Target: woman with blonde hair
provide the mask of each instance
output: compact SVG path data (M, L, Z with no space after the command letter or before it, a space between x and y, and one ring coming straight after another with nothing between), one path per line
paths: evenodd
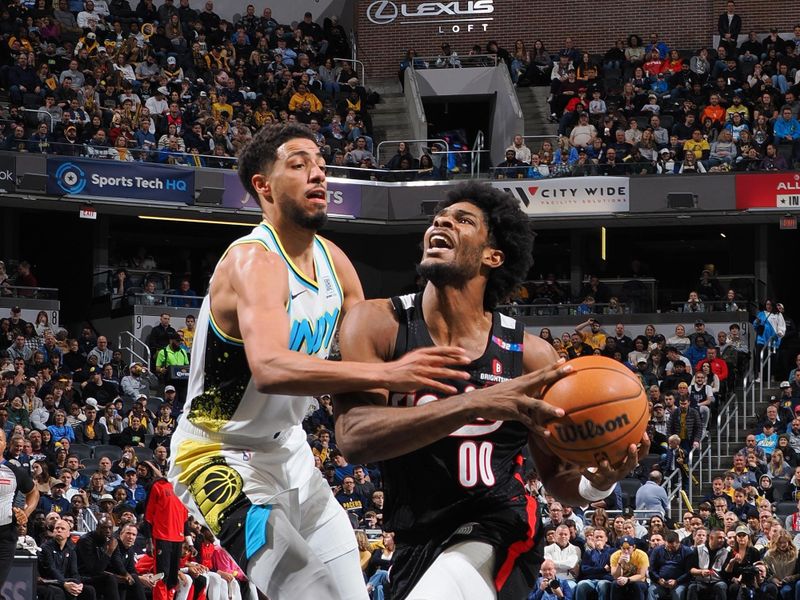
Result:
M369 541L365 532L361 531L356 531L355 533L359 554L361 569L366 581L366 572L374 549L372 545Z
M774 479L789 479L793 476L793 471L789 464L784 460L784 456L782 450L774 449L767 466L767 474L771 476Z
M767 551L764 556L764 561L771 575L770 579L778 589L781 600L794 600L800 577L798 573L798 549L794 546L791 535L785 529L781 529L769 543Z

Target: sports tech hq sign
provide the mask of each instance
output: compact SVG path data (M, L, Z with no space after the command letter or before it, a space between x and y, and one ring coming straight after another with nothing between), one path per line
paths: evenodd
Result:
M494 12L494 0L445 1L441 2L397 3L390 0L375 0L366 8L366 17L372 23L380 26L398 23L402 25L431 24L438 27L437 33L456 33L486 32L493 17L489 16Z

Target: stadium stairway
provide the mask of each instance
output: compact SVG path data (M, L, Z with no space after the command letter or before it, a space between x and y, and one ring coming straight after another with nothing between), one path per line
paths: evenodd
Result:
M372 120L373 137L377 143L386 140L403 140L410 139L412 135L405 98L397 78L379 79L369 81L369 89L380 93L380 102L369 112ZM382 149L382 156L376 157L380 162L387 162L396 151L396 146L390 145L391 147Z
M524 132L525 136L542 135L557 135L557 124L550 123L548 119L550 110L547 101L549 94L549 87L545 86L516 87L517 95L524 118ZM539 148L542 140L527 140L526 144L533 150Z
M716 455L716 441L712 442L712 448L714 452L712 458L712 468L702 486L694 486L693 494L691 499L693 507L697 507L703 497L710 493L712 479L717 476L723 476L729 470L733 463L733 455L744 446L744 439L748 433L761 433L757 428L759 417L765 410L768 405L771 396L780 396L780 391L776 383L770 383L768 388L765 383L762 399L756 398L755 410L756 416L751 416L746 419L745 427L739 431L740 443L732 444L729 453L721 455L720 468L717 468ZM738 391L739 399L742 391Z

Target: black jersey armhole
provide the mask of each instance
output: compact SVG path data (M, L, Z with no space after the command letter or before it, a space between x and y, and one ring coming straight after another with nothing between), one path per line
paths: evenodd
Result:
M393 352L392 360L396 360L406 354L408 346L408 316L400 296L393 296L390 300L398 319L398 329Z

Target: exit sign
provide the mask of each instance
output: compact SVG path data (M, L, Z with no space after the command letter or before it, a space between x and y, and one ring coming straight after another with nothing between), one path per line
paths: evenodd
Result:
M97 220L97 211L94 207L88 206L82 206L79 212L79 218L84 219Z
M797 230L797 217L793 215L785 215L780 218L780 230Z

